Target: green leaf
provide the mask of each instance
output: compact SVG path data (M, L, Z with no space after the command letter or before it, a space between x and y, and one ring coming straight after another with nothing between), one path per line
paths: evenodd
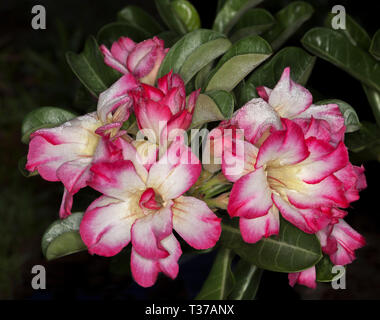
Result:
M56 127L76 117L76 114L59 108L53 107L42 107L32 111L26 115L23 121L21 129L22 135L21 139L23 143L29 143L29 137L31 133L39 129L43 128L47 128Z
M156 7L162 19L169 28L171 30L176 32L180 34L186 34L187 32L187 27L178 15L175 9L172 5L172 1L170 0L155 0Z
M30 172L27 170L25 168L27 161L27 156L24 156L20 158L18 162L18 168L20 172L23 176L28 178L34 176L38 175L38 171L36 169L34 172Z
M195 89L204 89L204 86L210 73L213 68L214 64L214 61L211 61L211 62L202 68L197 74L195 78Z
M270 88L274 88L280 78L283 71L286 67L290 67L291 72L290 74L293 81L302 85L305 85L311 73L315 63L316 58L310 55L303 49L296 47L285 47L277 53L267 62L254 71L249 77L242 82L236 90L237 91L238 103L239 107L243 105L250 100L258 97L256 89L257 86L266 86Z
M233 288L234 282L233 274L231 270L231 264L233 257L233 253L228 249L224 248L220 248L214 262L211 270L201 290L195 299L196 300L221 300L226 299L229 294Z
M171 4L172 7L174 11L178 16L187 29L187 32L190 32L200 28L201 26L200 18L198 13L194 6L188 1L184 0L174 0Z
M263 270L258 268L257 266L251 264L243 259L240 259L238 263L234 272L235 284L231 293L229 296L229 299L234 300L252 300L255 298L260 282Z
M278 236L273 236L265 238L254 244L249 244L243 241L236 219L234 222L226 221L222 223L222 233L220 241L222 245L231 249L243 259L260 268L278 272L298 272L309 268L315 265L322 257L321 248L318 240L314 234L306 234L282 218L280 221L280 231Z
M323 255L323 258L316 265L316 281L321 282L327 282L336 281L340 279L345 273L345 272L340 273L336 274L332 273L332 269L334 265L331 261L328 255Z
M112 43L116 41L121 37L128 37L136 42L140 42L145 40L151 37L150 33L135 25L125 22L113 22L102 27L99 31L97 35L97 39L99 44L103 44L111 48Z
M371 40L368 34L353 18L346 14L346 22L345 29L337 29L337 31L341 33L347 37L351 44L360 48L367 51L370 45ZM332 24L332 20L336 14L329 13L325 21L325 26L333 30Z
M294 33L300 28L302 24L306 21L313 15L314 11L313 7L308 3L301 1L296 1L291 3L287 6L275 14L277 22L272 29L271 29L263 35L263 38L267 40L271 45L274 51L275 50L279 49L287 40Z
M380 60L380 28L379 31L378 29L372 39L370 46L369 51L372 55L374 57L378 60Z
M254 8L256 9L251 9L246 12L239 20L231 31L231 35L232 34L230 38L233 43L245 37L253 35L259 35L267 30L275 24L275 20L271 13L264 9L260 8Z
M356 152L360 152L366 149L370 149L374 152L378 152L380 147L380 129L374 124L366 121L362 121L360 129L354 133L350 133L345 136L345 142L350 151Z
M221 91L211 91L204 94L200 94L197 101L192 119L191 128L198 127L206 123L214 121L219 121L229 119L232 115L234 108L234 100L233 96L229 93L225 91L219 90Z
M131 5L124 8L118 12L118 20L127 22L134 26L147 32L152 36L158 34L164 30L162 26L157 22L157 20L144 10L137 6Z
M306 48L314 54L344 70L351 75L360 81L373 88L380 91L380 65L371 55L359 48L352 45L346 37L337 31L318 27L310 30L305 34L301 41Z
M247 37L235 43L222 57L211 73L206 87L206 91L217 90L221 90L230 91L255 68L269 57L272 53L271 48L267 42L256 34L255 36Z
M186 61L193 53L197 53L197 49L203 45L211 41L218 39L227 39L223 34L210 30L204 29L199 29L187 34L174 44L166 55L162 63L158 74L158 78L162 77L168 73L172 70L176 73L179 73L182 67L186 62Z
M66 255L72 254L76 252L82 251L87 249L80 237L79 233L79 229L80 223L83 217L83 213L79 212L72 214L65 219L58 220L54 222L50 225L46 231L43 236L41 245L43 253L48 260L52 260Z
M221 55L225 53L231 46L231 43L228 39L220 38L205 43L197 48L191 53L182 66L179 73L185 83L185 84L192 79L194 75L204 67Z
M315 103L316 105L333 104L337 104L344 118L345 122L346 129L346 133L349 133L354 132L360 129L361 125L357 114L352 106L345 102L341 100L337 99L327 99L325 100L319 101Z
M363 88L367 97L369 103L371 107L377 123L380 128L380 92L373 89L365 85L363 85Z
M85 87L95 96L97 96L104 91L122 75L115 70L107 66L104 62L103 56L99 49L99 46L95 38L91 36L87 40L83 52L79 54L71 52L67 52L66 57L68 63L73 71Z
M213 26L213 30L215 30L227 34L243 14L249 9L259 4L262 0L227 0L221 4L222 6L215 19Z

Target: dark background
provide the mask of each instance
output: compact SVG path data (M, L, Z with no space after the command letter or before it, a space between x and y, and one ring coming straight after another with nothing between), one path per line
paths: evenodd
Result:
M111 259L93 256L83 252L47 263L41 253L40 242L44 231L53 220L57 219L62 190L61 184L47 182L38 177L26 179L17 170L18 159L27 153L27 146L20 143L20 126L26 113L41 106L57 106L83 113L96 104L87 94L67 65L64 55L67 50L79 52L87 35L96 34L100 27L115 20L117 12L127 4L138 4L158 18L153 1L110 0L106 1L75 0L57 1L1 1L0 6L0 224L0 299L51 299L55 298L80 299L191 299L196 295L205 279L213 261L214 253L206 254L181 262L179 277L174 281L161 276L156 285L148 289L141 288L131 280L128 268L128 250ZM346 220L367 239L367 246L357 251L358 259L347 268L347 290L333 290L329 284L320 284L315 291L298 285L295 289L288 286L287 275L265 271L257 298L264 299L380 299L380 217L377 202L379 191L379 167L376 161L365 162L368 189L361 193L361 199L352 205ZM374 121L365 95L359 82L327 62L318 59L308 84L326 98L337 98L348 102L355 108L361 120ZM380 26L378 1L310 1L316 11L313 17L286 44L300 46L299 38L312 26L322 25L326 15L334 4L344 5L347 13L363 26L371 36ZM210 28L215 17L216 1L196 0L192 2L199 11L203 28ZM31 267L37 264L45 265L47 272L47 290L34 291L31 287ZM44 5L47 12L47 29L35 31L31 27L31 8L38 3ZM269 0L261 4L273 14L291 1L284 0ZM91 200L91 195L84 189L76 199L74 210L86 206Z

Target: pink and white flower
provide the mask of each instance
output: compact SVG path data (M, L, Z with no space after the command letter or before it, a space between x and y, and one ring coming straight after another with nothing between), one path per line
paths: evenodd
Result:
M97 129L97 134L113 139L126 133L126 132L120 129L133 111L133 100L130 94L131 91L140 87L140 83L130 74L128 74L123 76L110 87L99 95L97 107L97 114L103 125Z
M138 126L144 136L148 138L147 145L143 148L149 149L152 153L157 152L157 147L162 146L160 152L165 151L170 141L174 140L177 136L183 135L184 130L188 129L191 123L196 101L199 95L199 90L192 92L189 96L187 101L186 97L185 86L183 81L179 75L171 72L158 80L157 88L143 83L140 89L130 92L134 100L134 109Z
M355 258L355 250L365 246L365 239L342 219L340 219L338 223L331 224L316 233L322 247L322 251L330 257L331 262L335 265L343 266L351 263ZM296 282L311 288L316 288L316 267L315 266L303 271L295 273L289 273L288 277L290 286L294 286Z
M197 249L205 249L214 246L219 238L221 232L220 221L202 200L183 195L196 181L200 174L201 166L189 148L177 141L173 142L164 155L148 169L138 162L139 155L133 145L121 140L123 147L123 159L111 162L99 162L93 165L91 169L93 173L89 186L104 194L92 203L86 211L80 226L80 234L90 253L105 256L112 256L118 253L130 242L132 243L131 266L132 273L136 281L144 287L153 286L160 271L172 278L175 278L178 272L178 259L181 254L180 246L172 232L173 228L188 244Z
M113 43L110 50L104 45L100 45L100 49L104 56L104 60L107 65L117 70L123 74L131 74L142 83L153 85L155 82L161 63L169 49L165 49L163 40L155 37L136 44L132 39L126 37L122 37Z
M87 181L91 175L90 168L93 162L110 156L110 152L113 147L110 139L115 140L127 132L119 130L124 122L128 119L132 108L132 100L129 95L130 90L135 89L139 85L131 75L125 75L99 96L98 111L81 116L64 123L57 127L37 130L30 135L29 150L27 160L26 169L30 171L38 171L42 178L49 181L61 181L65 188L59 216L64 218L71 214L71 210L74 194L87 185Z
M290 67L285 68L279 81L273 89L268 88L264 86L257 87L257 91L260 97L267 102L280 117L295 120L302 128L306 136L315 136L324 137L329 140L332 144L336 145L343 140L345 130L344 119L337 104L316 105L312 104L312 95L306 88L292 81L290 77ZM321 121L313 121L317 119Z
M235 183L232 189L228 206L228 212L233 217L240 216L240 227L243 239L247 242L254 243L265 237L278 233L279 227L279 212L287 220L305 232L314 233L324 228L334 219L340 219L345 213L338 208L347 208L350 202L357 199L358 183L364 179L355 173L361 170L349 164L347 150L342 141L335 147L324 140L320 140L313 136L306 138L304 133L300 126L293 121L286 119L277 122L276 116L263 100L254 99L236 113L232 119L221 125L225 127L245 129L244 154L237 154L228 149L223 149L222 160L222 170L227 179ZM236 167L236 161L243 162L242 171L231 174L229 163ZM257 104L265 111L260 114L260 121L256 121ZM281 125L284 129L277 129Z
M350 264L355 258L355 250L360 248L365 245L365 238L356 231L341 218L337 223L329 225L325 228L317 233L317 236L320 242L322 247L322 251L330 256L331 262L335 265L343 265Z
M70 214L72 202L72 196L85 186L90 174L89 170L94 156L100 159L103 155L104 148L100 148L96 154L97 147L102 138L94 132L101 124L95 113L91 113L66 122L57 128L42 129L38 130L31 134L27 159L26 169L32 172L37 170L43 179L50 181L60 181L66 186L60 211L61 219Z

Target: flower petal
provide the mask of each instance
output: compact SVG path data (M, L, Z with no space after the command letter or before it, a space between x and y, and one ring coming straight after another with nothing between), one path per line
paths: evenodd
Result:
M83 241L87 246L90 253L108 257L115 255L121 251L130 241L131 236L130 231L135 219L139 217L139 211L136 211L136 205L131 197L128 201L121 201L106 196L102 196L94 201L86 211L81 222L80 229L80 234Z
M249 219L256 218L266 215L273 204L271 197L271 192L268 185L265 172L263 168L259 168L239 179L233 186L231 192L227 210L231 217L237 216Z
M101 124L94 113L76 118L65 123L58 127L46 129L41 129L31 134L31 138L27 160L26 169L30 171L38 170L39 174L46 180L51 181L58 181L57 173L57 169L64 163L82 158L88 158L93 156L100 137L94 132Z
M124 116L118 120L121 122L123 122L127 120L131 111L132 105L132 98L129 94L130 91L137 88L139 84L132 74L126 74L118 80L110 87L99 95L97 110L99 117L104 124L106 124L109 116L117 109L123 109L122 112ZM117 111L120 113L122 111Z
M181 249L180 244L173 234L172 234L167 237L161 241L161 245L169 253L168 257L158 260L159 262L160 270L168 276L173 279L177 277L179 269L178 260L182 254L182 250Z
M286 189L285 193L288 198L289 202L296 207L302 209L313 208L317 208L323 206L329 207L332 206L337 206L343 208L347 208L349 204L345 196L343 186L341 182L337 178L331 175L326 178L320 182L316 184L311 184L303 183L300 190L292 190Z
M248 243L256 243L264 237L266 238L272 235L277 235L279 232L279 228L280 226L278 210L276 207L272 206L269 210L266 215L260 217L249 219L244 218L240 218L239 223L241 234L244 241Z
M313 184L319 182L335 172L345 167L349 163L348 154L347 150L343 142L340 142L336 148L327 154L314 152L316 150L309 148L310 153L310 157L300 165L301 169L298 175L304 182ZM309 145L310 140L305 142ZM320 141L318 143L324 143L326 142Z
M174 199L179 197L191 187L195 183L199 176L201 171L201 165L197 157L192 152L190 148L184 145L180 141L176 141L171 144L166 153L162 156L160 160L154 164L150 169L147 184L147 186L153 188L161 195L164 200Z
M279 196L273 193L272 197L274 202L276 206L280 211L283 217L294 225L301 230L307 233L314 233L326 227L330 221L329 217L322 212L318 209L299 209L285 201Z
M64 189L64 193L62 199L60 208L59 213L60 218L63 219L71 215L71 211L73 203L73 195L70 193L68 191L65 187Z
M123 200L127 200L138 191L142 192L145 188L145 185L138 175L132 162L128 160L120 160L112 162L98 162L91 167L91 171L93 174L88 184L90 186L94 189L108 196Z
M297 118L309 119L311 118L323 120L327 122L329 126L334 144L338 142L343 140L345 129L344 118L337 104L317 105L312 105L308 109L297 115Z
M330 253L330 258L334 265L345 265L351 263L355 258L355 250L360 248L365 245L365 239L349 225L342 219L338 223L334 225L330 234L327 241L327 247L331 247L333 245L328 242L336 242L336 246L337 250L333 253Z
M207 249L213 247L219 239L221 232L220 219L209 209L205 202L193 197L182 196L174 200L173 211L173 227L175 230L188 244L197 249Z
M157 260L148 259L138 254L134 248L132 248L131 257L131 271L134 279L140 286L145 287L150 287L154 285L157 279L158 274L160 270L160 268Z
M289 273L288 275L289 283L292 287L297 283L306 286L310 288L316 288L316 271L315 266L300 272L294 273Z
M160 244L161 240L172 234L172 212L171 208L172 204L170 202L167 206L157 211L139 219L133 224L131 232L132 238L132 244L137 253L146 258L155 259L166 258L169 254L167 250Z
M242 143L243 152L239 151L239 145L237 144L236 151L228 148L224 148L222 160L222 171L225 177L230 181L235 182L245 175L253 171L254 171L254 165L256 161L258 150L254 145L246 141L241 141L237 140L238 143Z
M260 86L256 87L257 92L261 98L267 102L268 102L270 94L271 94L272 90L272 89L269 88L264 86Z
M269 162L277 166L281 166L299 163L304 160L309 156L309 152L301 128L293 122L287 119L281 119L286 130L273 131L260 147L255 167L258 168Z
M263 134L273 127L278 130L282 128L280 118L270 105L261 98L256 98L249 101L232 116L231 120L221 122L221 126L235 126L239 128L244 130L245 138L253 144L257 144L261 138L263 141Z
M268 102L278 113L281 117L286 118L292 118L296 116L306 110L312 103L312 96L308 90L300 85L292 81L290 77L290 67L285 68L281 77L279 81L270 93Z

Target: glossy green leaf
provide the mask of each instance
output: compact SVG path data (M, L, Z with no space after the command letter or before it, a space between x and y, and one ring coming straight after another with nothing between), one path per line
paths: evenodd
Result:
M254 300L259 286L263 270L254 265L251 264L243 259L240 259L234 271L235 284L231 293L229 296L229 299L234 300Z
M256 89L257 86L266 86L270 88L274 88L280 78L283 71L286 67L290 67L291 71L290 75L293 81L302 85L305 85L311 73L315 63L316 58L310 55L303 49L296 47L285 47L277 53L268 61L256 70L238 86L236 90L238 101L238 106L240 107L250 100L258 97Z
M231 31L231 36L230 38L233 43L245 37L255 35L259 35L266 31L274 25L275 20L271 13L264 9L260 8L255 8L247 11L239 20Z
M301 41L306 48L314 54L344 70L351 75L360 81L373 88L380 91L380 65L371 55L359 48L352 45L347 38L338 31L318 27L310 30L305 34Z
M344 118L345 122L346 129L346 133L349 133L354 132L360 129L361 125L357 114L352 106L345 102L341 100L337 99L327 99L325 100L319 101L315 103L316 105L333 104L337 104Z
M202 68L197 74L195 78L195 89L204 89L204 86L210 73L213 68L214 64L214 61L211 61L211 62Z
M117 16L118 20L130 23L130 24L143 30L153 36L158 34L164 31L163 27L157 22L157 20L144 10L137 6L131 5L126 7L119 11Z
M345 29L338 29L337 31L341 33L349 40L351 44L362 49L366 51L369 49L371 43L371 39L365 30L354 20L348 15L346 15L346 25ZM375 90L364 84L363 83L363 88L365 92L377 122L380 126L380 96L379 92ZM332 20L334 16L333 14L329 14L325 22L325 25L330 28L332 28Z
M306 234L282 218L280 221L280 231L278 236L273 236L265 238L254 244L249 244L243 241L236 219L234 222L226 221L222 223L222 233L220 241L222 245L231 249L243 259L260 268L278 272L296 272L307 269L318 263L322 257L321 248L318 240L314 234Z
M194 50L191 55L187 58L185 62L182 66L179 73L185 83L185 84L192 79L195 74L215 59L225 53L231 46L231 42L227 39L223 38L219 38L205 43L199 47Z
M372 39L369 50L373 57L374 57L378 60L380 60L380 28L379 31L378 29Z
M170 72L172 69L174 73L179 73L182 67L186 62L187 59L203 45L211 41L219 39L227 39L223 34L210 30L204 29L198 29L184 36L174 44L166 55L160 67L158 75L159 78Z
M73 71L85 87L95 96L97 96L105 90L119 78L121 74L115 70L107 66L104 62L103 56L99 49L99 46L95 38L91 36L87 40L83 52L78 54L69 51L66 55L67 61Z
M126 22L113 22L102 27L99 31L97 35L97 39L99 44L103 44L111 48L112 43L116 41L121 37L128 37L136 42L140 42L147 39L151 37L151 34L137 26Z
M171 4L172 7L177 15L185 26L187 32L190 32L200 28L201 26L200 18L198 13L194 6L188 1L186 0L174 0Z
M363 85L363 88L367 97L369 103L371 107L377 123L380 128L380 92L369 87L365 85Z
M274 51L275 50L279 49L287 40L293 34L300 28L302 24L306 21L313 15L314 11L313 7L309 3L301 1L296 1L291 3L287 6L275 14L275 17L277 21L273 28L268 31L263 36L271 45Z
M223 2L225 3L220 3L221 7L215 19L213 26L213 30L215 30L227 34L243 14L249 9L259 4L262 0L227 0Z
M316 281L321 282L327 282L336 281L340 279L340 278L344 276L345 272L339 273L332 273L332 269L334 265L331 261L328 255L323 255L323 258L316 265Z
M251 36L240 40L233 45L222 57L211 73L206 87L206 91L217 90L222 90L229 91L233 90L238 83L254 69L269 57L272 52L270 45L265 40L258 36Z
M219 121L229 119L232 115L234 108L234 100L233 96L229 93L225 91L219 90L221 91L211 91L204 94L200 94L197 101L193 115L191 128L198 127L206 123L214 121Z
M169 28L171 30L176 32L180 34L185 34L187 33L187 29L185 24L184 23L178 15L175 9L172 4L172 0L155 0L156 7L162 19Z
M223 247L219 249L219 250L212 267L210 272L201 290L195 299L196 300L221 300L226 299L233 288L234 282L233 274L231 270L231 263L234 255L232 251Z
M345 137L345 142L350 151L356 152L360 152L366 149L379 150L380 144L380 130L376 124L365 121L361 121L361 126L359 130L353 133L347 134Z
M41 244L43 253L48 260L54 259L77 252L82 251L87 249L80 237L79 233L79 229L80 223L83 217L83 213L79 212L74 213L65 219L58 220L52 223L45 232L43 236Z
M346 24L344 29L337 29L337 31L345 35L353 45L361 48L367 51L370 45L371 40L368 34L353 18L346 14ZM333 17L334 19L335 14L329 13L325 21L325 26L329 28L333 29L332 23Z
M20 158L18 162L18 168L20 172L23 176L28 178L34 176L38 175L38 171L30 172L27 170L25 168L27 161L27 156L24 156Z
M71 120L77 116L76 114L63 109L58 108L54 107L42 107L32 111L26 115L23 121L21 129L22 135L22 142L27 144L29 141L29 137L31 133L39 129L44 128L49 128L58 126L67 121Z

